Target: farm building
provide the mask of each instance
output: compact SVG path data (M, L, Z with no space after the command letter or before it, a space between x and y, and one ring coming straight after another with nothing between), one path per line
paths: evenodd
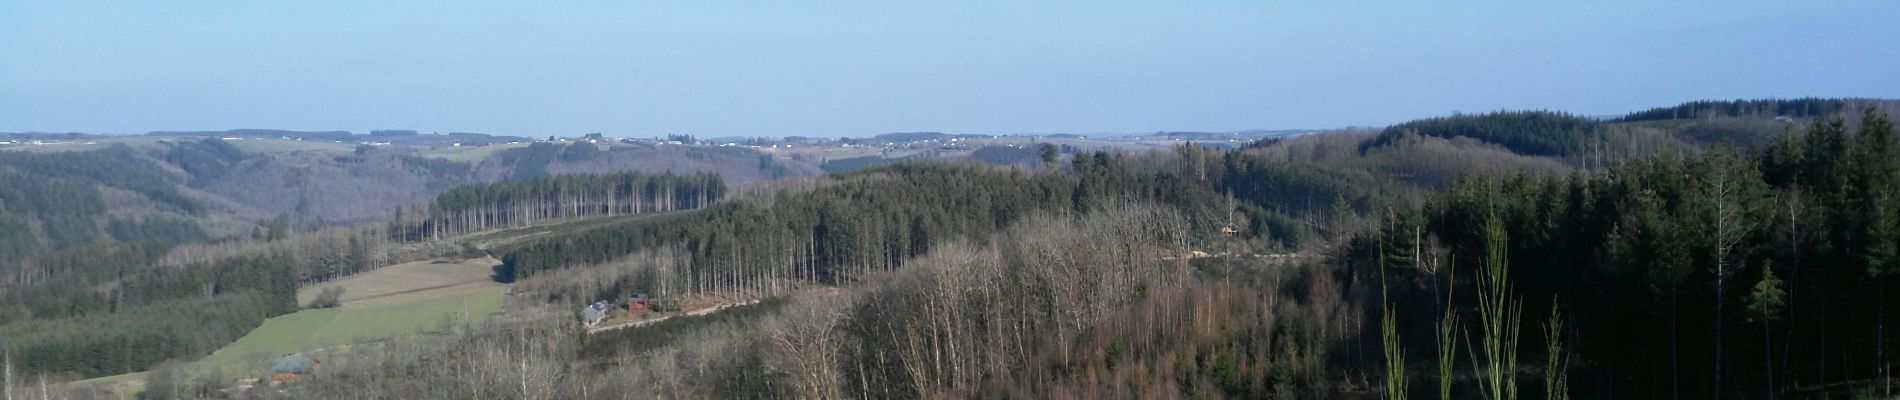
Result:
M607 318L608 305L606 301L600 301L584 307L582 314L584 322L587 326L593 326Z
M292 381L300 376L316 372L320 366L321 362L305 355L288 355L277 359L272 362L270 379L272 383Z
M626 308L629 313L637 313L649 310L651 305L648 297L644 294L633 294L626 303Z

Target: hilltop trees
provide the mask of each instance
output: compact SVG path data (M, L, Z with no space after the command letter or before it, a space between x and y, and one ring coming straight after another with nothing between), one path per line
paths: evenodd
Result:
M1500 111L1474 115L1463 114L1413 121L1385 128L1378 137L1364 145L1361 150L1394 142L1407 133L1446 138L1464 136L1499 144L1519 154L1550 156L1562 156L1582 153L1598 134L1596 121L1564 113L1544 111Z
M439 195L423 209L398 209L390 230L396 239L411 241L449 236L498 227L532 224L536 221L599 215L611 215L663 212L704 207L717 202L725 195L727 189L722 178L714 173L679 176L670 174L652 175L634 172L601 175L571 175L547 176L460 186L448 190Z
M1622 121L1642 121L1704 118L1714 116L1726 116L1731 117L1757 115L1762 116L1783 116L1799 118L1810 117L1824 117L1834 115L1846 109L1848 102L1836 99L1803 98L1788 100L1773 99L1757 100L1712 101L1696 101L1669 107L1661 107L1632 113L1617 120Z
M1746 392L1782 392L1827 382L1886 380L1890 354L1885 352L1889 273L1900 234L1893 224L1899 214L1887 202L1900 179L1892 153L1895 141L1886 115L1868 110L1853 130L1839 118L1816 119L1798 136L1792 130L1757 155L1719 148L1702 155L1631 161L1601 173L1542 177L1520 176L1459 182L1426 203L1424 227L1452 247L1453 269L1488 271L1494 258L1513 265L1508 281L1479 280L1478 292L1508 284L1529 302L1523 310L1549 310L1540 301L1554 297L1590 307L1565 307L1566 317L1589 329L1570 354L1599 372L1615 371L1631 383L1615 388L1617 395L1670 394L1688 396ZM1510 397L1501 391L1516 385L1486 383L1487 397ZM1738 320L1760 324L1760 330L1727 330ZM1480 297L1479 310L1498 309L1491 294ZM1354 252L1353 259L1373 260L1390 252ZM1503 257L1469 257L1497 253L1491 245L1504 237ZM1436 323L1436 319L1402 318L1400 325ZM1508 334L1518 329L1498 328L1492 331Z

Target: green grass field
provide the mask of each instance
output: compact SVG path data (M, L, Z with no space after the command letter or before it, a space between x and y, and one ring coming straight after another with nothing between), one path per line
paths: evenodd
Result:
M499 286L487 290L431 299L367 308L306 310L269 319L263 325L231 344L213 353L200 363L207 367L244 368L249 361L272 358L286 354L435 331L447 323L478 320L501 309L503 292Z

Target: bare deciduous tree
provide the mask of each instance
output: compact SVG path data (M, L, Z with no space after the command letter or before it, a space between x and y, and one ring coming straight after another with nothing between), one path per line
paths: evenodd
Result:
M778 353L771 368L794 377L805 397L819 399L838 399L843 397L839 367L840 348L844 343L844 335L839 329L847 316L841 306L851 303L850 299L828 295L823 297L799 300L787 306L778 316L767 322L764 331Z

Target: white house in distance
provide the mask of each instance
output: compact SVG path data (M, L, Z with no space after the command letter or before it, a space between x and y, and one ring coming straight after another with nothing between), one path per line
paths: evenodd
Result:
M596 325L607 318L608 307L606 301L599 301L583 308L582 314L585 325L590 327Z

